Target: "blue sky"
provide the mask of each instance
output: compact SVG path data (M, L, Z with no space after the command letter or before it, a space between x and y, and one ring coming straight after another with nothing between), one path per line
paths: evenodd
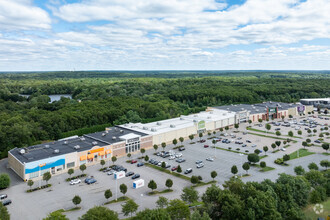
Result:
M202 70L223 70L262 69L285 70L330 70L330 4L329 0L166 0L61 0L0 0L0 66L0 71L30 71L67 70Z

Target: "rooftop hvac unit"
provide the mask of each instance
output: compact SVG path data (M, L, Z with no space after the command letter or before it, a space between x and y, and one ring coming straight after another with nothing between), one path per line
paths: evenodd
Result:
M25 154L26 153L25 149L20 149L19 152L21 154Z
M98 142L97 141L93 141L92 143L94 146L98 144Z
M62 144L67 145L68 143L68 141L64 141L64 143Z
M269 101L269 103L272 103L272 101Z
M194 117L197 117L197 115L194 115Z
M196 118L195 120L194 118L193 122L197 122Z
M211 111L210 110L209 114L213 114L215 112Z
M180 117L180 120L184 120L184 118L182 117Z
M228 114L224 113L223 112L223 116L226 116Z
M161 125L161 122L158 122L155 124L160 125Z
M241 108L242 112L244 109L245 108Z
M85 137L81 137L80 139L81 141L85 141Z
M151 131L156 132L157 130L158 129L152 128L151 127Z
M110 132L107 130L104 132L108 134Z
M46 150L48 147L49 149L49 145L45 145Z
M118 129L119 128L115 127L115 131L118 131Z
M125 130L120 130L120 133L123 133L124 131Z
M211 119L211 116L208 116L207 119Z
M106 136L106 133L102 133L102 137Z
M59 149L55 149L54 152L55 154L59 153Z
M75 144L74 149L80 149L80 145L76 145Z
M143 127L143 130L148 130L148 127Z
M171 124L170 126L171 128L175 128L175 125Z
M114 136L113 135L112 140L116 140L116 137Z

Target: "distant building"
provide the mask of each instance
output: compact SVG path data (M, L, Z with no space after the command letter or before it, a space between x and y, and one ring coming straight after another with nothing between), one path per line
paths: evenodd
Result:
M330 108L330 98L314 98L312 99L300 99L301 104L306 105L313 105L314 107L329 108Z

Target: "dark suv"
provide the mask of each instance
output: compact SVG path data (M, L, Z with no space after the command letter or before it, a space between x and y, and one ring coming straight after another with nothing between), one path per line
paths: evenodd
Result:
M3 206L6 206L12 203L13 202L9 199L5 199L7 200L2 201Z

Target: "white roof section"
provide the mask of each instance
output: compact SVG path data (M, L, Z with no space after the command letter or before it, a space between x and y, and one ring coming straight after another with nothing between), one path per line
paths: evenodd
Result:
M127 140L129 139L138 138L142 136L140 135L139 135L132 133L131 133L118 137L121 139Z
M167 132L192 127L196 127L199 121L213 122L235 117L235 113L224 110L215 109L209 112L203 112L192 114L187 116L183 115L179 117L160 121L143 124L141 123L130 123L119 126L133 130L149 134L151 135L164 133Z
M309 99L299 99L302 101L326 101L330 102L330 98L313 98Z

